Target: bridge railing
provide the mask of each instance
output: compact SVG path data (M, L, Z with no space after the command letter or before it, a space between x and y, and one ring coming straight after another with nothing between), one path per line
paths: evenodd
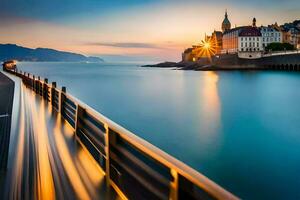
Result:
M174 200L181 199L239 199L200 173L171 156L117 124L66 92L66 88L58 89L55 82L49 84L47 79L41 80L41 78L16 70L14 71L6 70L11 73L23 79L23 83L40 95L50 103L73 128L77 139L82 145L92 156L99 165L105 175L107 184L112 186L123 199L170 199Z

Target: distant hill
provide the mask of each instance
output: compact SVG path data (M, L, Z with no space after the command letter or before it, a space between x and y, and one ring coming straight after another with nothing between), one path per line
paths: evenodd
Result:
M33 49L15 45L16 44L0 44L0 61L4 61L14 59L20 61L32 61L65 62L104 62L104 60L98 57L88 57L80 54L68 52L59 51L52 49L43 48L39 48Z

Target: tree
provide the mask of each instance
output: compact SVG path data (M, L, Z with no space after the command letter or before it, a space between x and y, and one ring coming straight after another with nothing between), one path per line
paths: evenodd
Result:
M272 43L268 44L266 48L265 47L266 51L280 51L291 50L295 50L295 48L292 44L286 43Z

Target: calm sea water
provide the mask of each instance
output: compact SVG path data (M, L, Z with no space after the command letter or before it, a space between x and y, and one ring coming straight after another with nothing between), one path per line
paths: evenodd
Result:
M160 69L142 68L132 64L111 64L65 63L18 63L21 69L47 78L51 81L57 81L58 85L67 87L67 91L71 93L100 112L136 134L196 169L225 188L244 199L300 199L300 73L292 72L201 72Z

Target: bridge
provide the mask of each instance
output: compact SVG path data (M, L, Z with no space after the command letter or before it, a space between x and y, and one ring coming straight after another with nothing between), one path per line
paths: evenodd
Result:
M15 81L15 92L10 147L7 166L3 178L0 182L0 191L4 199L148 199L170 199L174 200L187 199L239 199L197 171L171 156L117 124L112 121L68 93L65 87L57 88L56 82L48 83L48 79L45 79L17 70L5 70L5 74Z

